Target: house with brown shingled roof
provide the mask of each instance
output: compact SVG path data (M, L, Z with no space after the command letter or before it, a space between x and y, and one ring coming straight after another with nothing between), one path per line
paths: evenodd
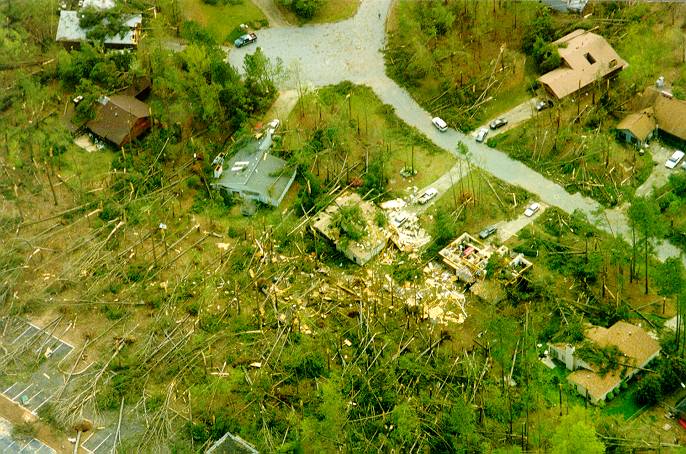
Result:
M136 139L151 127L150 111L149 106L133 96L123 95L113 95L109 97L103 95L95 104L95 118L86 123L86 127L97 136L107 140L120 147Z
M561 99L582 89L597 81L613 77L628 66L627 62L622 59L602 36L593 33L582 29L578 29L552 43L557 46L562 62L561 66L545 74L538 79L550 95L556 98Z
M686 142L686 101L676 99L668 92L649 87L643 93L636 103L637 111L628 115L616 126L618 138L632 144L642 146L655 135L656 131L674 140Z
M608 394L618 388L622 382L628 380L652 360L660 354L660 343L640 327L620 320L609 328L594 326L589 327L585 333L586 339L600 348L615 347L622 353L618 360L619 366L612 370L601 372L598 367L580 358L576 347L569 344L549 344L550 351L554 358L565 363L566 367L573 371L567 378L568 382L572 384L581 395L587 396L594 403L604 400Z

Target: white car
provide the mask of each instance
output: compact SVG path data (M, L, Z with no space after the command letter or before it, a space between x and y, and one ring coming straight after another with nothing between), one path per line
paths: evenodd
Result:
M442 119L439 117L434 117L432 120L433 125L440 131L443 132L447 131L448 127L447 123Z
M685 154L684 153L683 151L677 150L670 157L666 162L665 165L666 168L671 169L675 168L683 158Z
M476 135L476 141L479 142L484 142L485 139L488 134L489 130L490 129L484 128L480 128L482 129L479 129Z
M278 119L272 119L266 126L272 130L272 133L276 131L279 128L280 124L280 120Z
M538 212L540 208L540 204L538 203L531 203L526 209L524 213L525 216L529 217L533 216L536 212Z
M437 190L433 188L429 188L421 194L417 200L419 204L426 204L438 194Z

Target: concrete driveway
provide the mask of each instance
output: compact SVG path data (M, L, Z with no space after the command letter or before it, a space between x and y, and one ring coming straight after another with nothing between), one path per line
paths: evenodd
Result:
M538 101L538 98L531 98L508 111L488 120L488 121L481 125L472 132L472 136L475 136L478 130L482 128L486 128L489 129L489 133L488 137L492 137L514 128L537 114L535 106ZM489 124L497 118L502 118L508 119L508 123L504 126L495 130L490 129Z
M528 205L522 207L522 214L514 220L508 221L502 221L494 225L498 228L497 235L501 242L504 242L514 236L522 229L531 223L541 215L548 206L539 202L540 208L533 216L529 217L524 215L524 211Z
M665 167L665 163L676 149L671 147L665 146L656 142L652 142L649 147L654 165L650 175L643 184L636 189L636 195L642 197L651 194L655 188L658 188L667 183L669 176L674 173L681 173L686 172L681 167L681 162L675 169L669 169Z

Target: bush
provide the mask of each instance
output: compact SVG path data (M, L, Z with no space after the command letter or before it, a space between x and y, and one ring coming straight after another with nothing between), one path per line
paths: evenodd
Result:
M662 386L660 378L656 375L650 374L642 379L635 394L636 401L641 405L646 405L651 406L658 402L662 397Z
M303 19L311 19L321 7L324 3L325 0L280 0L281 4L285 6L295 13L299 17Z

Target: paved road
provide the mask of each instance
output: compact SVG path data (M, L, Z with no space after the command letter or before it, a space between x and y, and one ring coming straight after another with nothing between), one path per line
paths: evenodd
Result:
M274 59L280 58L294 75L284 83L284 88L291 88L301 84L315 87L338 83L345 80L370 86L382 101L393 106L399 118L418 129L438 146L460 157L456 150L456 144L461 141L468 147L472 163L507 182L521 187L534 194L537 199L551 206L556 206L569 213L577 209L585 213L594 224L604 230L621 234L628 238L630 232L625 215L619 210L602 210L596 201L578 194L569 194L562 187L500 151L475 142L473 138L455 130L450 129L442 134L431 125L431 114L423 110L406 91L386 76L382 52L385 36L385 21L392 0L363 0L357 14L352 18L338 23L269 29L260 32L258 43L268 57ZM228 59L235 67L241 69L244 55L255 51L255 46L249 46L239 49L232 49ZM657 246L657 254L660 259L681 255L679 250L668 242Z

